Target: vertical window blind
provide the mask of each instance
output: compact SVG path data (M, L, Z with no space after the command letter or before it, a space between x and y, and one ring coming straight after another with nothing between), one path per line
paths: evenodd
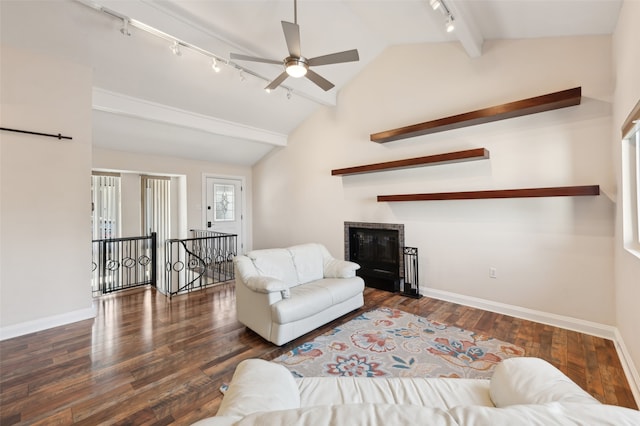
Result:
M170 178L166 177L152 176L141 176L142 192L142 233L147 236L152 232L157 232L157 241L161 244L170 237L171 233L170 184Z
M120 199L121 193L121 185L120 176L116 174L92 174L92 239L103 239L116 238L120 237L121 229L120 223L121 219Z
M157 288L163 293L167 294L166 281L163 273L164 269L165 259L164 246L167 239L171 238L171 195L170 191L171 183L170 178L158 176L142 176L141 177L142 213L142 233L149 236L152 232L156 232L157 236Z

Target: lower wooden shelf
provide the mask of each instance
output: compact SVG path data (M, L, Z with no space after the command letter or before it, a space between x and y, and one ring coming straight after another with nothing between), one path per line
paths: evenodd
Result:
M500 198L519 198L542 197L581 196L596 196L600 194L600 189L599 185L586 185L584 186L570 186L558 187L536 188L513 189L458 192L432 193L394 195L381 195L377 196L377 202L383 202L420 201L445 200L483 199Z

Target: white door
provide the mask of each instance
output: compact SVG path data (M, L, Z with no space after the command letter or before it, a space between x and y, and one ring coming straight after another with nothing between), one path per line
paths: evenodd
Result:
M237 235L237 247L238 253L244 253L243 246L243 238L242 231L243 227L242 186L242 181L238 179L206 177L206 199L203 229L211 231Z

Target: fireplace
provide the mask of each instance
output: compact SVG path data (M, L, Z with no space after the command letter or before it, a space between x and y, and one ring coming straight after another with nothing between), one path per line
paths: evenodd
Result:
M393 292L399 291L404 271L403 260L404 234L404 225L400 224L345 222L345 259L358 263L361 267L356 273L363 278L367 286Z

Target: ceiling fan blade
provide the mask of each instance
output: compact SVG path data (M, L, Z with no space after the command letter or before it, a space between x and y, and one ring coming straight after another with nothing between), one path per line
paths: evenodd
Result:
M312 58L307 61L310 66L315 66L332 64L339 63L358 61L359 59L359 55L357 49L350 50Z
M287 72L283 72L277 77L267 86L266 85L265 90L273 90L279 86L288 76Z
M247 61L260 62L265 63L282 65L284 61L280 60L275 60L263 58L254 57L241 54L231 53L230 52L230 57L231 59Z
M327 91L333 88L334 84L330 82L318 74L309 69L308 68L306 75L306 77L325 91Z
M298 58L301 56L300 40L300 36L299 25L297 24L284 21L281 21L285 38L290 56Z

